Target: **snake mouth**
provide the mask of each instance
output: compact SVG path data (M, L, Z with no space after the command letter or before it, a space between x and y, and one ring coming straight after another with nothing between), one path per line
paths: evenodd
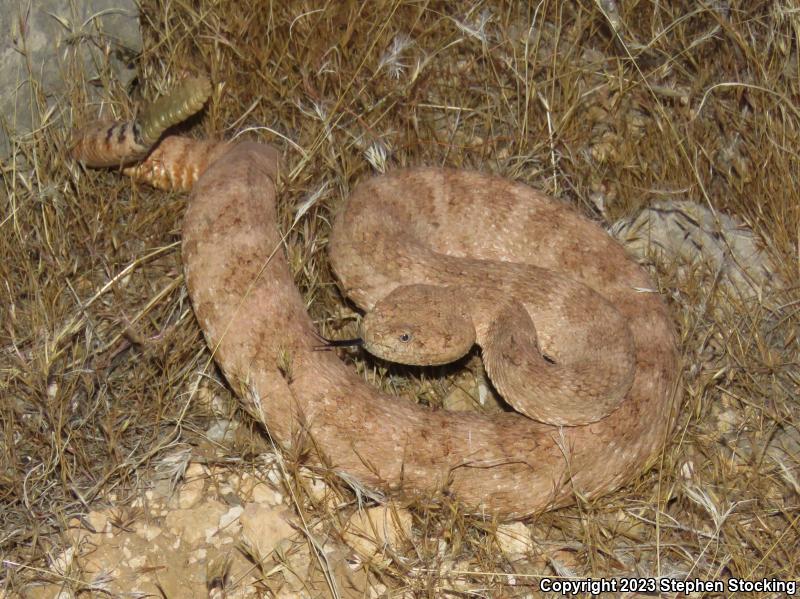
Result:
M418 353L414 355L396 351L398 347L387 343L382 343L375 339L364 339L361 345L368 354L385 362L396 365L415 367L434 367L443 366L453 363L457 358L448 357L444 358L437 354Z

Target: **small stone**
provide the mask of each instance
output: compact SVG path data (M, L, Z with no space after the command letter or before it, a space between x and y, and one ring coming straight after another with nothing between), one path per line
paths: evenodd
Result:
M217 531L220 518L227 510L225 506L214 500L209 500L191 509L175 510L166 515L165 521L170 530L188 544L195 545L212 535Z
M503 552L510 557L519 557L528 553L533 547L531 536L527 526L519 521L511 524L505 524L498 526L495 537L500 548Z
M456 411L460 412L467 411L475 411L476 400L466 390L459 386L454 386L450 392L444 397L443 404L444 409L451 411Z
M284 500L284 496L278 491L272 488L268 485L264 483L257 483L252 489L251 494L251 498L254 503L271 506L278 506L283 504Z
M147 563L147 557L143 555L137 555L131 557L126 564L126 567L130 570L138 570L146 567Z
M87 515L86 519L96 533L101 534L108 531L109 525L108 515L104 512L98 511L92 511Z
M720 412L717 417L717 430L721 433L729 433L736 430L740 424L740 418L734 410L726 410Z
M75 547L73 546L67 548L67 549L51 560L51 567L58 573L63 575L68 572L75 556Z
M373 583L369 589L369 595L370 599L379 599L386 596L387 590L388 592L388 587L380 583Z
M328 487L323 480L318 478L313 478L309 483L308 488L312 497L313 497L319 501L323 501L326 497L328 491Z
M145 496L152 505L162 505L170 496L173 490L172 481L167 478L162 478L154 481L152 488L145 492Z
M221 516L219 523L219 529L225 529L232 523L238 519L244 511L244 508L241 506L234 506Z
M238 426L237 422L224 419L219 419L212 424L206 431L206 437L211 441L218 444L225 445L230 443L234 440Z
M267 478L274 486L279 487L282 485L282 475L277 467L273 466L267 470Z
M383 551L386 546L397 545L405 539L409 538L411 534L412 516L407 510L388 504L355 512L351 518L343 535L344 541L359 554L368 557Z
M193 462L188 465L185 472L184 478L188 481L198 478L206 478L209 476L209 472L207 468L202 464L198 462Z
M180 509L188 509L194 507L200 500L203 496L205 489L205 476L199 477L187 478L185 483L179 488L177 498L177 507Z
M148 541L152 541L156 538L161 535L162 531L161 528L148 523L143 522L141 523L137 523L135 530L136 534Z

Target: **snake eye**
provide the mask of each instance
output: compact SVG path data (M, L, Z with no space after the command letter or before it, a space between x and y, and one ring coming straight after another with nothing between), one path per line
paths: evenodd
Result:
M401 342L406 343L410 341L411 339L411 334L407 332L403 332L398 337Z

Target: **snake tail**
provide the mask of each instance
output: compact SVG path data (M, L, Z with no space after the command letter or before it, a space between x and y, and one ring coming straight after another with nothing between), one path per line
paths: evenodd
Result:
M124 166L141 160L147 156L153 146L169 128L181 122L201 109L211 94L211 83L205 76L185 78L169 93L145 107L133 121L118 121L93 123L75 134L71 147L71 157L89 167L105 167Z

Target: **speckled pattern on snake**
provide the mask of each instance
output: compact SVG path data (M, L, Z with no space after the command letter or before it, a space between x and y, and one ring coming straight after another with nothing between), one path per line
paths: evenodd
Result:
M301 429L324 454L324 464L348 480L392 494L410 497L446 489L471 511L514 519L613 491L652 462L671 430L680 372L676 339L668 311L649 277L600 226L526 185L475 172L428 168L399 170L361 182L337 213L330 239L331 262L344 292L363 310L377 309L364 319L364 333L377 353L451 343L481 344L487 371L499 391L516 410L491 415L431 409L379 393L333 353L317 351L320 341L284 257L276 215L276 183L281 160L277 149L261 143L200 141L164 134L166 129L202 107L211 89L206 78L190 78L131 123L94 123L76 135L72 155L87 166L125 166L125 172L161 188L192 189L183 227L183 262L194 311L215 358L233 388L250 406L255 402L274 439L287 447ZM457 330L445 317L457 314L466 328ZM445 338L428 335L438 325Z

